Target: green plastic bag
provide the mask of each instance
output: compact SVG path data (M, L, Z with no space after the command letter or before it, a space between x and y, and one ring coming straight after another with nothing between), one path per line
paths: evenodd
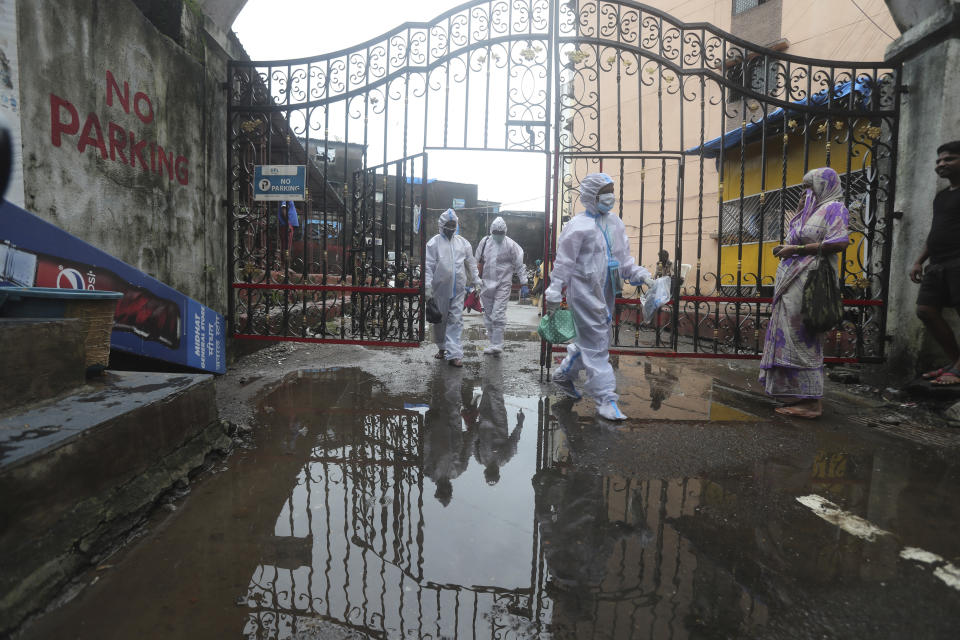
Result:
M541 338L546 341L553 344L564 344L577 336L573 314L569 309L560 309L542 317L538 327L538 333Z

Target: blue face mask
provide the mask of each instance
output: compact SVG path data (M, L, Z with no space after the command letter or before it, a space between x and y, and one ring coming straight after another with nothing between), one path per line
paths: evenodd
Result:
M598 201L597 208L600 213L605 214L611 211L616 201L616 196L611 193L605 193L598 196Z

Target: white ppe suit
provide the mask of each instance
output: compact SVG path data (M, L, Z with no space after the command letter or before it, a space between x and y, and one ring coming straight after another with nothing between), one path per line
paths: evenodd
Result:
M463 431L461 390L463 382L462 370L448 370L442 372L438 371L431 382L431 397L429 407L425 415L422 434L423 452L423 474L437 485L435 497L446 507L452 498L452 481L461 475L468 467L475 436L471 430Z
M504 236L502 242L497 242L493 234L496 232L505 234L507 227L502 217L498 217L491 223L489 235L479 241L476 254L476 261L483 264L482 272L483 288L481 296L481 303L483 307L483 317L490 346L486 353L500 353L503 349L507 306L510 296L514 273L521 284L527 284L527 276L523 261L524 250L511 238Z
M564 227L558 238L557 254L545 294L547 303L561 303L563 289L566 288L566 300L574 316L577 333L574 342L567 347L567 354L554 378L558 382L575 381L581 370L586 370L585 391L594 398L599 408L617 401L615 374L609 360L609 347L615 303L614 290L609 265L617 269L614 276L638 284L650 278L649 271L636 263L630 254L628 241L623 223L615 213L600 213L598 206L598 191L613 180L605 174L596 172L585 177L580 185L580 198L586 210L572 218Z
M439 349L444 350L446 360L462 359L463 353L461 341L463 305L467 286L479 286L480 282L470 242L456 233L448 240L443 233L444 224L449 221L458 222L457 216L451 208L440 215L438 223L439 233L426 243L425 266L425 289L427 297L433 297L443 319L440 323L434 324L434 340Z
M522 411L518 412L514 429L510 432L507 411L504 398L502 365L498 360L485 364L482 382L482 394L479 405L474 454L477 462L484 466L484 475L488 484L493 485L499 481L500 471L517 453L518 445L521 436L524 418Z

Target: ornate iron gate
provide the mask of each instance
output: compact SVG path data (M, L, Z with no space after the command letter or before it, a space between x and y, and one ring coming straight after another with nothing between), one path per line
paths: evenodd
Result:
M271 62L232 62L230 68L229 195L231 288L228 314L234 336L246 338L414 344L423 337L421 281L424 235L441 209L429 210L425 153L432 149L493 150L540 154L544 157L545 245L548 264L563 217L576 214L578 178L601 167L618 181L619 205L638 262L654 269L661 250L667 250L675 291L669 307L643 319L635 291L619 301L613 352L684 357L758 358L761 351L776 264L769 248L782 241L804 172L818 166L833 166L842 176L855 239L840 265L847 314L828 342L828 360L877 362L883 359L900 82L899 68L879 63L814 60L758 47L705 24L685 24L658 10L627 0L476 0L425 23L410 23L352 49L306 59ZM277 225L277 211L251 198L254 164L306 164L309 193L303 205L308 223L287 243ZM549 365L550 345L543 345L541 364Z

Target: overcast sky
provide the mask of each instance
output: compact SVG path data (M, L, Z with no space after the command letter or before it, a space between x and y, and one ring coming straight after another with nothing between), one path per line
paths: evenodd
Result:
M405 22L425 22L463 3L459 0L249 0L232 27L253 60L276 60L311 56L345 49L375 37ZM429 156L430 178L478 184L480 199L503 202L505 208L524 210L543 210L545 160L542 154L482 152L444 152L430 151Z

